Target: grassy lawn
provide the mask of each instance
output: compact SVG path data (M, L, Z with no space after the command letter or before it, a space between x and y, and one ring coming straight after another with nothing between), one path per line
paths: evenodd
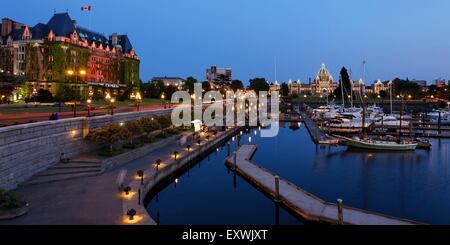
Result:
M161 100L160 99L156 99L146 98L140 103L140 106L148 106L159 105L161 104ZM119 108L124 108L132 106L136 106L135 105L132 101L118 101L114 104ZM93 101L92 104L96 109L107 107L109 104L108 102L104 100L99 100L101 101Z
M48 113L59 112L60 108L57 106L43 105L23 104L23 107L0 107L0 115L11 115L22 114L43 113ZM153 99L145 98L139 106L147 106L160 105L162 100L158 99ZM116 104L117 108L124 108L133 107L136 105L130 101L118 101L114 104ZM103 100L99 101L92 101L92 106L96 109L100 109L105 108L109 105L106 101ZM72 106L62 105L61 108L61 112L65 112L72 111ZM77 109L78 111L85 110L86 106L78 106Z
M31 107L18 107L8 108L0 107L0 115L9 115L22 114L43 113L48 113L59 112L59 107L57 106L49 106L35 105L37 106L28 105ZM61 109L62 112L68 111L72 111L71 107L69 106L62 106Z

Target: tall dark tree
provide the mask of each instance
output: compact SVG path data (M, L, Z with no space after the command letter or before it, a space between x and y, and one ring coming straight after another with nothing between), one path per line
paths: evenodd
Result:
M199 82L197 80L197 79L193 78L195 77L189 76L186 80L183 87L184 90L188 90L190 94L194 92L194 84Z
M202 89L206 92L210 91L211 89L211 85L208 81L204 81L203 83L202 81Z
M242 81L238 80L233 80L231 83L231 89L236 92L239 89L243 89L244 87Z
M250 85L249 88L254 90L257 93L259 93L259 91L268 91L270 87L265 78L254 78L249 80Z
M344 87L343 86L344 93L344 98L347 98L351 93L351 88L350 77L346 68L344 67L343 66L340 72L340 79L338 87L335 89L333 93L336 99L341 100L342 100L342 94L341 87L343 83Z
M281 90L280 92L282 96L288 96L289 94L289 87L286 83L282 83L281 86Z

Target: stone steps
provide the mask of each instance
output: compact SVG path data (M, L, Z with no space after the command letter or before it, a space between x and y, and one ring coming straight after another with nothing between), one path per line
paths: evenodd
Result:
M33 185L46 183L62 181L79 178L93 176L99 175L102 172L93 172L91 173L77 173L61 175L41 176L34 176L28 181L23 184L25 185Z
M75 168L71 167L73 168L63 168L49 169L43 172L36 175L37 176L41 177L42 176L64 175L68 175L86 173L98 173L102 171L102 168L100 167L95 167L85 168L87 167L81 168Z
M72 160L67 163L60 163L56 165L51 167L46 170L35 175L28 180L24 185L31 185L47 183L72 179L91 176L95 176L101 174L103 171L103 167L101 161L91 160Z

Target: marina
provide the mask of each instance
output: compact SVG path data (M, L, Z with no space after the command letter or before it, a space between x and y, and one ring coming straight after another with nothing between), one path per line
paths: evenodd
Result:
M280 123L280 134L274 138L261 138L257 129L246 130L241 137L241 145L255 144L258 150L251 160L263 168L298 187L325 202L336 203L336 199L342 199L345 206L376 213L389 217L400 217L410 221L429 224L445 224L450 218L446 205L450 191L447 187L450 166L447 160L450 143L447 139L429 139L434 146L429 150L418 149L412 152L380 152L353 150L343 146L330 146L314 144L303 122L298 130L289 129L289 123ZM225 144L184 172L178 173L148 198L147 209L152 217L161 224L244 224L248 222L256 224L307 224L311 222L274 201L272 196L262 193L240 176L229 170L223 163L228 156L227 148ZM229 141L231 147L230 152L237 150L237 139ZM274 184L273 177L270 182Z
M226 165L234 171L236 171L243 177L263 191L267 193L277 201L281 202L294 212L305 219L320 222L335 224L368 225L415 225L419 224L418 222L397 218L353 208L343 206L342 202L337 204L326 202L319 198L303 190L292 183L283 179L267 170L250 161L257 148L256 145L243 145L235 152L236 156L232 156L226 159Z

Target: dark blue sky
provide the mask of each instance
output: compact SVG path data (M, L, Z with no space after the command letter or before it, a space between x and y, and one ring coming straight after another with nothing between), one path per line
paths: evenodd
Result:
M352 70L353 79L362 77L362 61L367 60L367 80L388 79L395 77L405 77L431 80L440 77L450 78L450 1L444 0L425 1L421 0L313 0L307 1L293 0L108 0L30 0L26 1L5 1L0 9L0 17L9 17L30 25L47 21L55 11L64 12L67 8L72 18L78 20L79 25L89 26L89 14L80 11L81 5L92 5L91 28L106 34L113 32L128 33L141 59L141 78L145 81L154 76L177 76L186 77L190 75L203 80L205 69L212 64L233 68L234 78L245 81L256 76L274 80L274 56L278 65L278 80L299 79L306 83L309 77L314 77L321 63L325 63L334 77L338 77L339 69L344 65Z

